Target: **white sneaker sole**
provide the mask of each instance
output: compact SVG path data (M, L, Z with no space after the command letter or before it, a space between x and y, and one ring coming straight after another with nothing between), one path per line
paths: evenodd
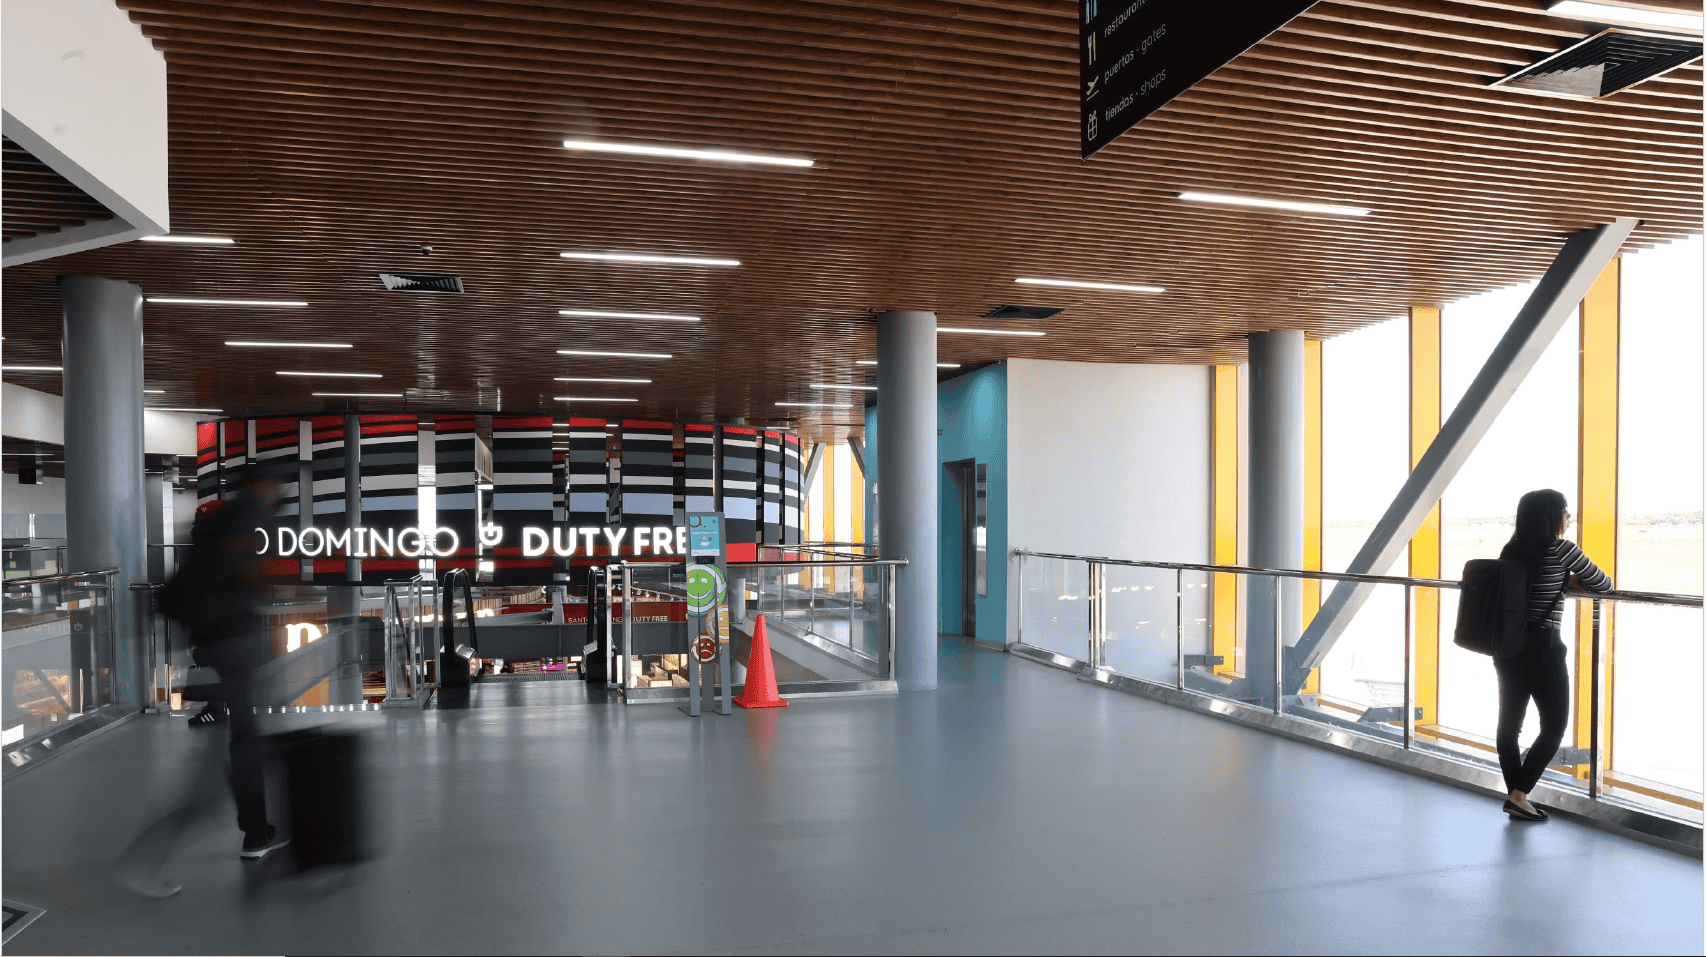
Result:
M288 845L290 841L289 837L284 837L265 847L257 849L240 851L240 857L247 859L258 859L273 851Z

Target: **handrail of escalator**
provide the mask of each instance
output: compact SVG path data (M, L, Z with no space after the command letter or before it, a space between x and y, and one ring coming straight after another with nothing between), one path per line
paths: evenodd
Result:
M446 572L443 579L444 612L442 620L443 647L453 650L465 659L471 659L477 655L478 649L475 608L472 601L471 577L467 568L456 568ZM459 644L455 641L454 618L454 588L458 581L461 585L466 610L469 636L466 644ZM465 647L468 653L462 653Z

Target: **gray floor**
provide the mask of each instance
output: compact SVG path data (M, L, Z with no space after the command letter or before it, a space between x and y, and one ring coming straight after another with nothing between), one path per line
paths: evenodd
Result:
M177 719L135 720L4 787L4 896L49 909L8 946L7 953L855 953L886 952L1343 953L1701 953L1702 877L1700 862L1568 822L1509 825L1495 801L1163 705L1076 682L1071 675L946 639L938 693L797 702L787 709L690 719L671 706L613 707L566 683L479 687L468 710L347 715L341 723L371 731L371 776L385 855L351 872L286 880L281 862L239 863L235 828L214 829L186 848L171 870L186 889L163 903L137 899L106 881L106 867L186 765L200 736Z

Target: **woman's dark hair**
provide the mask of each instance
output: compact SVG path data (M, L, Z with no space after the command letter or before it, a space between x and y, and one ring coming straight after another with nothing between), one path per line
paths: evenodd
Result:
M1501 552L1501 558L1534 562L1557 537L1557 533L1567 507L1565 496L1560 492L1550 489L1542 489L1523 494L1518 504L1514 534Z

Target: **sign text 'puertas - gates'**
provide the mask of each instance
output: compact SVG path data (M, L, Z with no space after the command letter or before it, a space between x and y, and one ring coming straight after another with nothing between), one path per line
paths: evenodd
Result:
M257 553L280 558L346 557L355 559L389 557L418 558L447 558L457 554L462 545L458 532L448 527L367 528L331 529L316 527L297 529L283 526L271 529L256 527L263 540ZM687 551L687 528L666 526L608 527L591 526L546 528L532 526L521 528L521 553L523 557L594 555L601 544L608 549L607 554L619 554L626 543L635 555L685 555ZM490 549L503 544L505 528L489 524L479 532L480 543Z

